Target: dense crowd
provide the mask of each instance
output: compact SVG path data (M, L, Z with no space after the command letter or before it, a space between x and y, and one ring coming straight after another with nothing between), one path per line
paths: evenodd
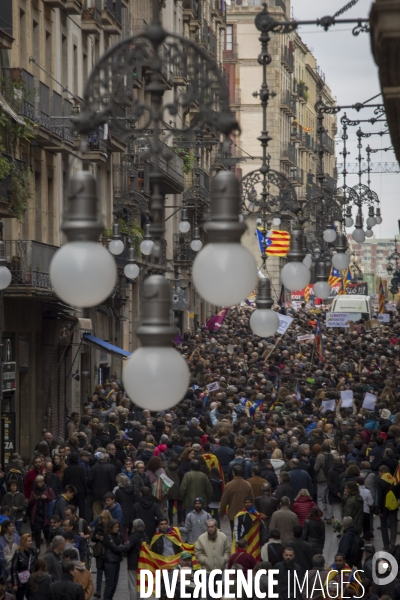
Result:
M323 329L323 361L315 349L316 313L303 308L289 312L295 319L285 335L264 339L254 337L249 327L250 308L231 309L217 332L200 327L193 333L184 333L177 348L188 360L192 381L184 399L172 409L155 414L132 405L116 376L104 385L98 385L80 413L71 413L63 440L45 431L29 463L15 453L1 472L0 598L86 600L92 597L110 600L117 594L121 561L127 560L129 598L136 600L140 568L191 569L230 569L252 573L265 569L260 581L267 591L269 569L278 570L279 598L323 598L344 577L344 596L357 596L362 582L367 600L400 600L400 578L383 584L372 573L374 552L385 549L399 561L400 547L396 545L398 515L400 439L399 317L394 313L389 324L366 332L366 323L358 323L353 331ZM309 582L322 581L324 589L311 595L288 589L288 573L297 573L300 579L306 572ZM332 564L325 563L324 548L326 535L337 536L337 551ZM377 399L368 409L362 407L366 393ZM232 537L222 531L223 520L229 521ZM383 545L373 543L379 528ZM351 406L343 407L343 397L350 398L352 393ZM363 569L358 582L354 570ZM310 333L310 340L297 339ZM97 573L92 581L91 568Z

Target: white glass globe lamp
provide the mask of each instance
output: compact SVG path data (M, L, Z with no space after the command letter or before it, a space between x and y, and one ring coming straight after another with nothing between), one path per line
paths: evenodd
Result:
M260 337L268 337L273 335L277 330L279 326L279 318L277 313L271 309L273 305L273 301L270 296L270 280L266 278L259 280L256 304L257 308L252 314L250 318L250 327L254 334Z
M103 223L99 215L99 210L95 179L89 171L78 171L71 179L68 205L61 228L69 241L55 253L50 265L50 279L55 293L66 303L79 307L91 307L102 303L111 293L115 285L117 273L115 262L111 254L98 241L99 237L103 230Z
M332 266L338 270L343 270L348 268L350 261L350 256L346 252L340 253L337 252L332 258Z
M352 227L354 225L354 221L352 217L346 217L345 220L345 226L348 227Z
M128 256L126 265L124 267L124 274L126 278L131 280L136 279L140 271L139 267L136 263L135 254L135 249L131 245L128 250Z
M369 238L373 237L373 232L371 228L369 227L367 227L367 230L365 231L365 235L368 239Z
M6 267L5 250L4 242L0 240L0 290L4 290L10 285L12 278L11 271Z
M324 281L319 281L314 284L314 294L317 298L322 299L327 299L329 296L331 292L331 287L328 282Z
M124 248L124 244L121 238L120 234L119 225L118 223L114 223L113 226L113 232L111 240L108 246L109 251L114 255L119 255L123 252Z
M167 280L161 275L152 275L146 279L143 285L142 310L141 323L135 332L143 346L134 352L126 362L122 378L125 389L130 399L138 406L154 411L166 410L178 404L184 396L189 386L190 375L187 363L180 353L171 346L171 342L180 330L170 324L170 286Z
M190 223L188 220L188 212L186 208L182 208L181 220L179 224L179 231L182 233L188 233L190 230Z
M333 228L329 228L324 231L323 236L324 241L325 241L328 243L333 243L336 239L336 232Z
M272 224L276 226L279 226L281 223L281 219L278 217L274 217L276 218L273 218Z
M303 264L307 266L310 269L312 265L312 256L310 254L306 254L305 258L303 260Z
M240 239L247 227L244 222L240 223L238 219L240 208L240 192L238 180L232 172L226 171L221 171L212 179L211 196L211 217L204 227L207 232L209 242L197 255L193 263L192 272L194 286L201 297L216 306L230 306L241 303L256 287L258 278L256 263L250 251L240 244Z
M200 233L199 228L195 225L194 234L190 244L192 250L196 252L199 252L202 248L203 244L200 238Z
M153 250L154 246L154 242L152 239L150 232L150 223L146 223L144 229L144 234L143 239L140 245L140 250L143 255L150 256Z

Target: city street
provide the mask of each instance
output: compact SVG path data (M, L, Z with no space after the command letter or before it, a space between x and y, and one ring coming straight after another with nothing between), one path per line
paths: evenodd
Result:
M324 555L326 559L326 566L330 566L333 562L335 554L337 550L339 542L335 533L332 532L332 527L328 525L326 527L326 538L324 550ZM126 563L126 559L124 559L121 568L116 596L117 600L124 597L128 594L128 585ZM375 545L377 551L383 548L381 533L377 528L379 525L379 517L374 517L374 540L370 541ZM230 538L230 528L228 519L225 517L223 521L221 530ZM96 572L95 561L93 558L92 565L92 577L95 585ZM103 581L103 590L104 588L104 579Z

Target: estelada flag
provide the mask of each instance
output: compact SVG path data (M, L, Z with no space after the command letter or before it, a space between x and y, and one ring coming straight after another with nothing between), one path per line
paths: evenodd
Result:
M342 278L340 271L332 266L328 280L328 284L332 287L336 285L341 282Z
M380 278L379 288L378 293L378 310L379 314L383 314L385 311L385 291L382 283L382 279Z
M317 352L318 354L319 362L323 363L324 361L324 350L322 334L321 323L320 319L318 319L317 324L317 326L315 336L315 340Z
M157 570L173 570L179 565L182 552L187 551L192 555L192 566L194 570L200 569L200 565L194 557L194 544L189 544L182 542L179 530L177 527L171 527L168 533L164 534L160 533L156 533L151 542L151 545L155 543L162 535L165 535L172 543L181 547L181 552L175 555L167 556L160 555L152 551L149 544L143 543L140 551L138 564L137 587L138 593L140 589L140 571L143 569L150 570L154 577ZM153 588L153 593L156 591Z
M248 515L251 519L253 523L251 528L248 533L243 536L247 542L248 546L246 551L252 555L256 561L259 561L261 556L260 533L260 525L265 516L261 513L256 512L253 513L246 510L243 510L236 514L234 521L234 528L232 538L232 546L231 553L236 552L235 526L239 517L244 515Z
M290 233L286 231L276 230L270 230L266 231L263 227L257 227L256 230L260 247L261 254L263 254L265 248L265 254L271 256L286 257L290 246Z
M214 454L210 453L204 453L202 456L206 462L207 466L210 470L214 467L218 469L222 482L222 490L224 490L224 474L221 466L218 459Z

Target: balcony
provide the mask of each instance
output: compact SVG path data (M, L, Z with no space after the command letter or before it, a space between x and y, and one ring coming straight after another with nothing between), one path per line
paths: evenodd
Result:
M82 12L81 28L83 32L89 34L100 35L102 28L102 16L101 12L98 8L94 7L90 7L88 8L84 8Z
M296 147L291 143L290 142L282 144L281 149L281 157L280 159L281 161L290 165L297 166L297 152Z
M296 117L296 101L289 90L284 90L286 91L282 91L281 100L281 109L288 113L291 117Z
M297 85L297 95L299 99L305 102L307 102L309 97L308 87L303 83Z
M28 118L33 121L35 120L35 96L34 76L24 69L20 68L8 68L2 68L2 77L3 75L2 87L3 95L14 111L18 114Z
M161 63L161 67L160 72L163 80L168 89L172 89L174 80L174 74L173 67L170 62L168 54L168 48L162 44L160 53Z
M30 240L8 240L4 242L7 265L11 272L12 278L11 284L5 293L12 293L12 286L21 286L48 290L52 290L49 274L51 260L58 249L58 247Z
M83 5L83 0L65 0L64 3L64 8L68 13L70 15L79 15L82 13Z
M88 135L88 145L89 149L88 156L89 160L98 164L106 163L107 157L107 139L104 139L104 130L101 126L97 130Z
M53 8L65 9L66 2L64 1L66 0L43 0L44 4L45 4Z
M335 154L335 143L333 139L325 132L322 135L322 144L324 149L331 154Z
M191 249L190 242L191 244L192 235L190 232L186 234L180 233L175 233L173 237L173 258L174 262L179 264L186 263L192 263L195 258L197 253Z
M173 149L162 142L159 143L165 148L163 154L169 157L166 159L161 156L159 158L159 169L163 176L163 189L166 194L172 194L181 193L184 188L183 161L181 157L176 154ZM142 194L148 194L150 190L148 188L148 175L150 166L154 166L154 155L145 153L138 147L136 154L135 163L139 170L138 189ZM140 176L143 172L143 177Z
M313 136L309 135L311 134L306 133L305 136L305 144L306 148L314 153L318 152L317 151Z
M323 188L333 193L336 191L336 181L333 177L326 173L324 173L324 175Z
M13 25L12 4L13 0L2 0L1 4L0 17L0 49L4 49L7 50L11 49L13 41Z
M226 6L223 0L211 0L210 8L211 14L211 16L215 18L214 19L216 23L226 23Z
M300 168L293 168L295 169L290 169L290 176L289 178L292 183L296 186L302 186L304 183L304 170Z
M281 61L284 66L292 73L294 70L294 56L293 52L291 52L287 46L283 46L281 52Z
M124 132L127 128L127 124L126 117L127 117L126 108L114 102L113 105L113 114L115 117L115 121L111 120L109 126L108 132L109 144L109 150L117 152L125 152L127 147L126 139L124 139Z
M198 0L183 0L183 21L189 24L189 30L194 31L200 27L199 14L199 4Z
M104 32L110 35L120 35L122 32L122 30L121 0L104 0L103 8L102 13L102 20L103 28Z

